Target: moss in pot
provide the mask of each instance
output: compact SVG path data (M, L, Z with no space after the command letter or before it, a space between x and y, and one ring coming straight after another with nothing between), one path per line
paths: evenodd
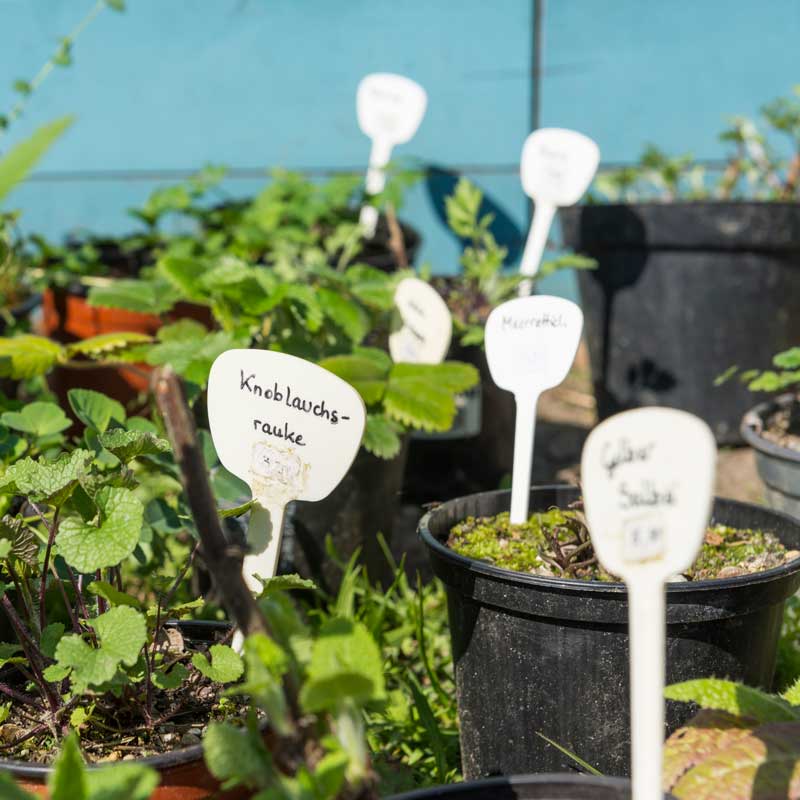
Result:
M506 774L570 769L570 760L538 734L573 751L606 774L626 774L629 769L629 730L627 597L624 585L608 580L584 580L514 571L457 553L446 545L453 529L471 518L493 518L509 510L510 492L489 492L456 499L437 506L423 518L418 531L429 552L433 570L446 586L457 688L464 776L472 779L498 772ZM767 687L772 683L784 601L800 586L800 558L753 574L711 580L686 580L670 583L667 589L667 683L716 676ZM800 548L800 522L758 506L716 499L710 525L773 534L788 552ZM574 486L541 486L530 490L531 515L544 514L554 507L568 510L581 494ZM687 719L690 711L674 703L667 703L667 731L673 731ZM578 554L580 561L590 560L585 549Z

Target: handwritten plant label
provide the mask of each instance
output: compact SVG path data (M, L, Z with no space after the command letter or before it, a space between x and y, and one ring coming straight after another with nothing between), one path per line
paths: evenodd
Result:
M574 205L588 188L599 164L600 153L597 144L588 137L575 131L558 128L544 128L531 133L524 143L521 159L521 181L525 193L535 201L535 211L520 265L520 271L522 275L534 276L538 271L557 207ZM532 287L531 281L525 281L520 287L520 296L530 295Z
M662 798L660 783L663 759L665 655L665 580L691 566L702 543L712 507L716 449L713 433L703 421L685 412L666 408L642 408L618 414L597 426L586 439L581 464L585 512L595 553L605 569L623 579L628 587L631 682L633 796L645 800Z
M319 366L287 354L262 350L236 349L225 352L216 359L210 371L208 390L208 409L210 429L221 464L250 486L254 501L248 534L250 553L245 557L244 574L254 592L261 588L255 576L270 577L274 574L279 556L281 527L284 507L291 500L319 501L331 493L346 474L358 451L365 424L365 407L358 392L346 382Z
M445 302L436 290L426 282L416 278L405 278L398 284L394 298L403 326L389 336L389 350L393 360L399 362L437 364L443 361L449 349L452 332L452 319L451 314Z
M511 506L511 524L521 524L527 520L531 469L533 454L536 408L540 392L558 385L565 379L573 363L580 340L584 316L576 304L562 298L540 295L510 300L494 309L487 320L485 331L485 347L488 364L492 378L499 387L515 394L516 414Z
M414 81L404 76L390 73L373 73L363 78L358 87L356 101L358 123L363 133L372 140L372 145L366 181L366 192L370 195L380 194L385 184L384 168L389 163L394 146L408 142L415 134L424 116L427 105L427 95L424 89ZM376 207L365 205L361 211L360 221L367 229L367 236L373 236L378 215Z

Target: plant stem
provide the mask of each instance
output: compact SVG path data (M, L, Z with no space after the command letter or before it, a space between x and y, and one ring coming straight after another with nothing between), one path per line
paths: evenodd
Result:
M42 712L42 706L31 696L18 691L4 683L0 682L0 691L15 701L22 704L29 705Z
M51 562L49 566L52 573L61 592L65 607L70 618L74 631L79 634L83 632L74 610L66 592L63 581L59 575L53 562Z
M44 521L49 530L48 538L41 574L41 579L39 599L39 611L40 629L45 629L45 597L48 571L52 546L54 542L58 525L58 516L60 509L56 509L51 525Z
M97 610L99 616L104 613L108 610L108 606L106 600L98 594L97 597ZM95 580L101 583L102 579L102 570L99 569L96 571Z

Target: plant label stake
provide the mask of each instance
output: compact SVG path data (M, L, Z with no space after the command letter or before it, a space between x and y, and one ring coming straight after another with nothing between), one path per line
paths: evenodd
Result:
M379 194L385 186L385 175L384 170L390 159L393 147L407 142L414 136L424 116L427 104L427 94L421 86L409 78L391 73L374 73L362 78L357 90L357 116L359 125L363 133L372 139L372 143L366 180L366 191L369 196ZM373 206L365 205L361 209L359 221L365 229L367 238L374 237L379 211Z
M523 524L527 519L537 402L542 391L557 386L565 379L575 358L583 326L583 314L576 304L563 298L541 295L508 301L495 308L488 317L485 330L485 345L487 361L493 380L500 388L514 392L516 411L510 518L511 524Z
M281 532L285 505L292 500L318 501L327 496L343 478L356 456L364 429L366 413L364 404L358 392L345 381L317 365L287 354L265 350L235 349L222 353L211 366L208 387L208 411L210 430L220 460L224 467L249 485L253 499L248 532L249 553L244 560L244 575L249 587L259 593L262 587L255 576L267 578L275 575L280 550Z
M389 335L389 350L393 360L399 362L437 364L443 361L449 349L452 332L452 319L451 314L445 302L436 290L426 282L417 278L407 278L400 281L395 292L394 300L402 321L402 327Z
M662 797L661 782L664 729L665 637L665 581L691 566L703 541L712 506L716 451L714 436L705 422L683 411L663 408L644 408L618 414L597 426L589 436L583 450L581 466L585 512L595 553L605 569L624 580L628 588L631 688L631 719L633 795L635 800L655 800Z
M575 204L587 189L597 169L600 155L598 145L587 136L571 130L558 128L545 128L532 132L524 143L521 159L521 178L524 191L535 203L534 214L520 265L520 274L533 277L537 273L549 234L556 208ZM527 279L520 284L519 296L527 296L531 293L532 281Z

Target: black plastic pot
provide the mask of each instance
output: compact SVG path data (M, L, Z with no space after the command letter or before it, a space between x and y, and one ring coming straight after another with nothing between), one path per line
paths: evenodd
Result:
M631 796L631 786L629 781L624 779L578 775L546 774L542 775L520 775L492 778L484 780L440 786L396 795L388 800L628 800Z
M579 271L579 282L599 414L602 419L630 407L661 405L683 409L703 418L712 428L719 444L740 443L739 422L754 398L743 385L730 383L715 389L714 378L733 365L759 366L800 340L800 204L745 202L683 202L621 205L596 205L567 208L560 212L565 245L598 260L598 270Z
M800 452L774 443L763 437L761 433L767 426L769 418L778 411L796 401L796 397L790 394L759 404L744 416L741 425L741 434L746 443L754 449L758 473L765 485L767 502L771 507L789 514L794 517L800 519Z
M212 797L216 800L243 800L251 793L243 789L235 789L228 792L222 791L218 782L208 770L204 762L202 745L198 744L154 756L138 759L135 763L149 766L159 772L160 782L151 800L204 800ZM8 773L23 788L36 794L44 792L44 787L52 771L52 766L0 758L0 771ZM168 621L166 625L180 630L187 644L198 643L211 643L221 640L230 631L230 625L224 622L204 621ZM99 763L98 767L108 766Z
M452 526L469 516L491 516L509 509L511 493L504 491L472 495L439 505L422 519L418 531L428 550L434 572L446 585L459 711L463 770L466 777L570 770L573 762L537 734L543 734L607 774L629 775L630 724L627 601L624 585L540 577L502 569L456 554L443 544ZM790 564L758 574L730 579L669 584L667 592L667 683L714 676L769 688L773 676L784 602L800 585L800 558ZM756 528L775 533L790 549L800 548L800 521L762 507L719 499L714 504L713 521L744 528ZM544 486L531 489L531 511L564 506L579 497L579 489L566 486ZM678 727L693 714L690 705L667 702L665 735Z
M40 293L36 293L29 296L24 300L9 308L8 311L14 322L20 322L29 316L41 303L42 299ZM5 335L8 320L4 315L0 315L0 335Z

